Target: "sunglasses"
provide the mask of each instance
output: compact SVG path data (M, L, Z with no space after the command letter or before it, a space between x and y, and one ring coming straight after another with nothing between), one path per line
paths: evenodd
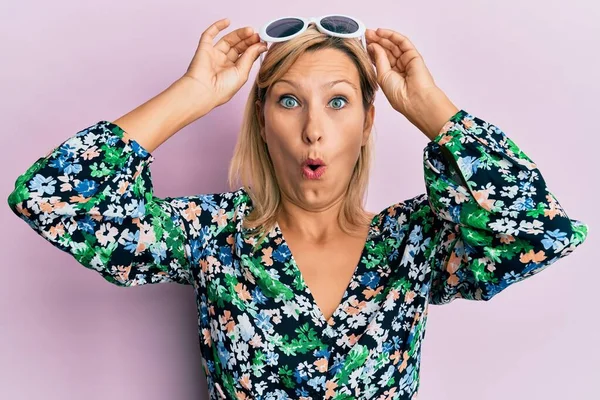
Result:
M364 48L366 49L366 40L364 35L366 30L364 23L356 18L345 15L334 14L320 17L312 17L308 18L298 17L285 17L276 19L265 24L259 33L260 38L265 42L281 42L289 40L303 33L311 23L314 23L319 31L334 37L347 38L360 38ZM260 62L263 62L265 52L260 54Z

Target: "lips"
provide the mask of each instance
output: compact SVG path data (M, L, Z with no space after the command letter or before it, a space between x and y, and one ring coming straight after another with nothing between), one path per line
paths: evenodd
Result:
M325 163L320 159L313 159L309 158L302 163L302 172L304 177L308 179L319 179L324 173L326 169Z

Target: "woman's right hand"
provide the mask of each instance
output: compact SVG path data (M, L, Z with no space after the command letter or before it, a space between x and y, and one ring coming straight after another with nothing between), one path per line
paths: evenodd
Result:
M185 74L180 80L192 79L204 91L203 97L211 99L213 108L223 104L230 100L245 83L254 62L262 52L266 50L266 45L260 42L259 35L250 27L239 28L225 35L213 46L213 42L218 33L227 27L230 22L227 17L214 23L203 32L196 52Z

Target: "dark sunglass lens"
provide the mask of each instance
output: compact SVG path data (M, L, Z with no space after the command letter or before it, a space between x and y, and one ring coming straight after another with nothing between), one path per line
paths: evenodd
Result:
M326 29L333 32L343 34L351 34L358 31L359 27L358 23L352 19L347 17L339 16L330 16L324 18L320 21L321 25Z
M274 22L269 25L266 30L267 34L272 37L279 38L290 36L300 31L304 24L302 20L294 18L285 18Z

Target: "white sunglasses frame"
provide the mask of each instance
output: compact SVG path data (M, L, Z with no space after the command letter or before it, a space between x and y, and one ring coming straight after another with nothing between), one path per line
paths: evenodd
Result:
M347 38L360 38L364 48L367 50L365 33L366 31L366 26L363 22L356 18L348 15L338 14L329 14L325 16L304 18L306 17L290 16L280 17L270 21L261 28L259 32L259 36L264 43L275 43L290 40L304 32L312 22L314 23L318 30L323 33L336 37ZM288 18L302 20L304 24L300 30L292 35L281 38L273 37L267 34L267 29L273 22ZM356 32L350 34L346 34L333 32L323 27L320 22L323 19L329 17L337 17L335 16L348 18L354 21L358 24L358 28ZM260 53L260 63L262 64L265 52Z

